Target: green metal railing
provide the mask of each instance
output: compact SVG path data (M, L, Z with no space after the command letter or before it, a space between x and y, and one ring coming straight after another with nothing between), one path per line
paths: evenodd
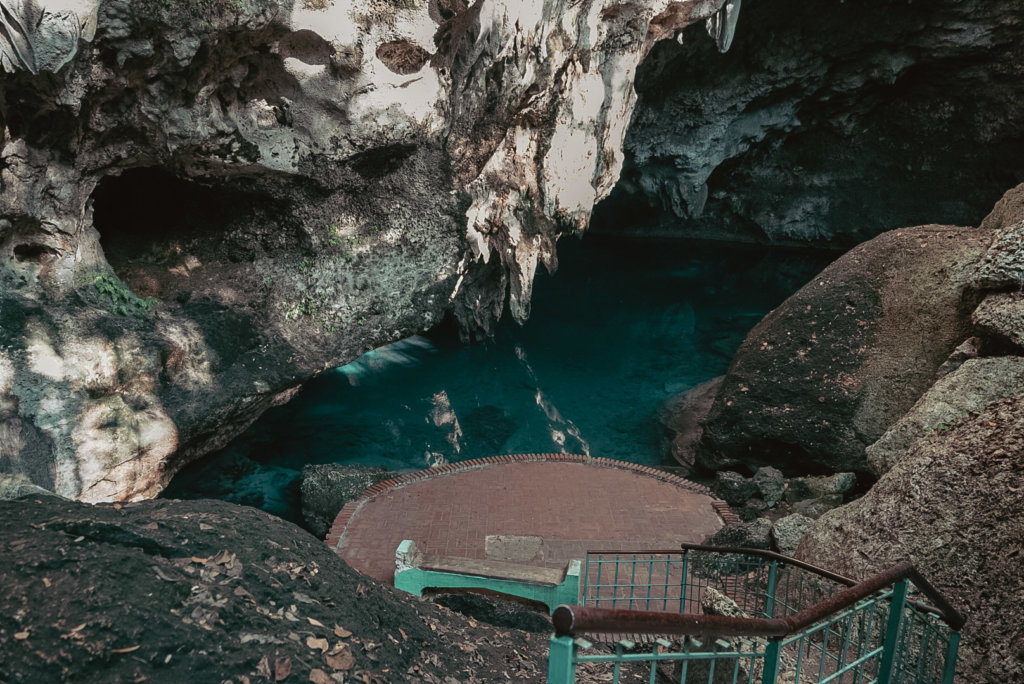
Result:
M860 583L805 563L767 551L685 545L682 550L640 552L594 551L584 561L580 606L561 606L554 614L556 632L550 641L549 684L572 684L581 669L599 681L657 681L758 684L779 682L835 684L914 683L952 684L963 617L906 562Z

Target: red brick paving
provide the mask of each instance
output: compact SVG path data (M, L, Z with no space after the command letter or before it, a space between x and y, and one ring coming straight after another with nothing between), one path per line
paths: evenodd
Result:
M393 582L395 549L403 539L412 539L425 554L485 559L486 535L540 536L545 541L536 557L525 564L562 568L571 558L581 558L587 549L676 549L681 542L699 543L723 526L724 503L713 499L704 488L656 470L616 461L563 455L527 455L471 461L409 475L374 486L340 512L326 542L355 569L386 582Z

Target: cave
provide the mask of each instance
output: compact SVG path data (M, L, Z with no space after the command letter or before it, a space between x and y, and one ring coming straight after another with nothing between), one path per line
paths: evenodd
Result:
M976 226L1003 192L1024 180L1024 119L1017 31L1005 15L1019 10L977 3L937 2L924 14L917 5L886 0L820 4L782 0L745 3L731 50L721 55L699 25L691 25L674 41L661 41L639 68L636 80L638 102L625 143L626 158L621 180L612 194L594 213L594 230L748 241L810 243L849 247L892 228L930 223Z
M185 250L235 262L252 261L259 246L271 247L266 240L251 239L265 227L269 217L277 214L273 200L260 192L247 179L237 179L229 183L222 179L202 182L181 177L159 167L130 168L117 175L108 175L99 182L92 196L94 225L100 234L100 243L108 260L115 270L121 272L130 265L173 262Z

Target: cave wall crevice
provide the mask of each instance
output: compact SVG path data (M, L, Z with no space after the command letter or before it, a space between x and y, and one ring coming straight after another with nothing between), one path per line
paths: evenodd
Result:
M1005 190L1024 180L1024 164L1020 161L1022 121L1021 37L1024 8L1021 3L939 2L921 6L877 0L853 3L807 4L783 0L745 2L732 50L721 56L689 26L678 41L658 44L637 74L638 102L625 144L626 163L619 186L595 215L594 228L610 232L828 245L848 247L895 227L933 223L976 226Z

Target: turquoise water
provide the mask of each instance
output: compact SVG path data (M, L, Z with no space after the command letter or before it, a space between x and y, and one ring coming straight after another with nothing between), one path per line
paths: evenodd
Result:
M555 277L539 276L530 322L521 327L506 319L489 342L462 346L450 324L369 353L308 383L289 404L271 410L224 450L182 472L163 495L178 498L212 497L257 506L291 520L298 520L298 478L304 464L335 462L382 466L398 471L499 454L564 451L654 465L663 461L664 438L655 414L666 399L725 371L736 348L757 321L826 265L835 254L675 242L621 241L595 236L559 244L561 267Z

